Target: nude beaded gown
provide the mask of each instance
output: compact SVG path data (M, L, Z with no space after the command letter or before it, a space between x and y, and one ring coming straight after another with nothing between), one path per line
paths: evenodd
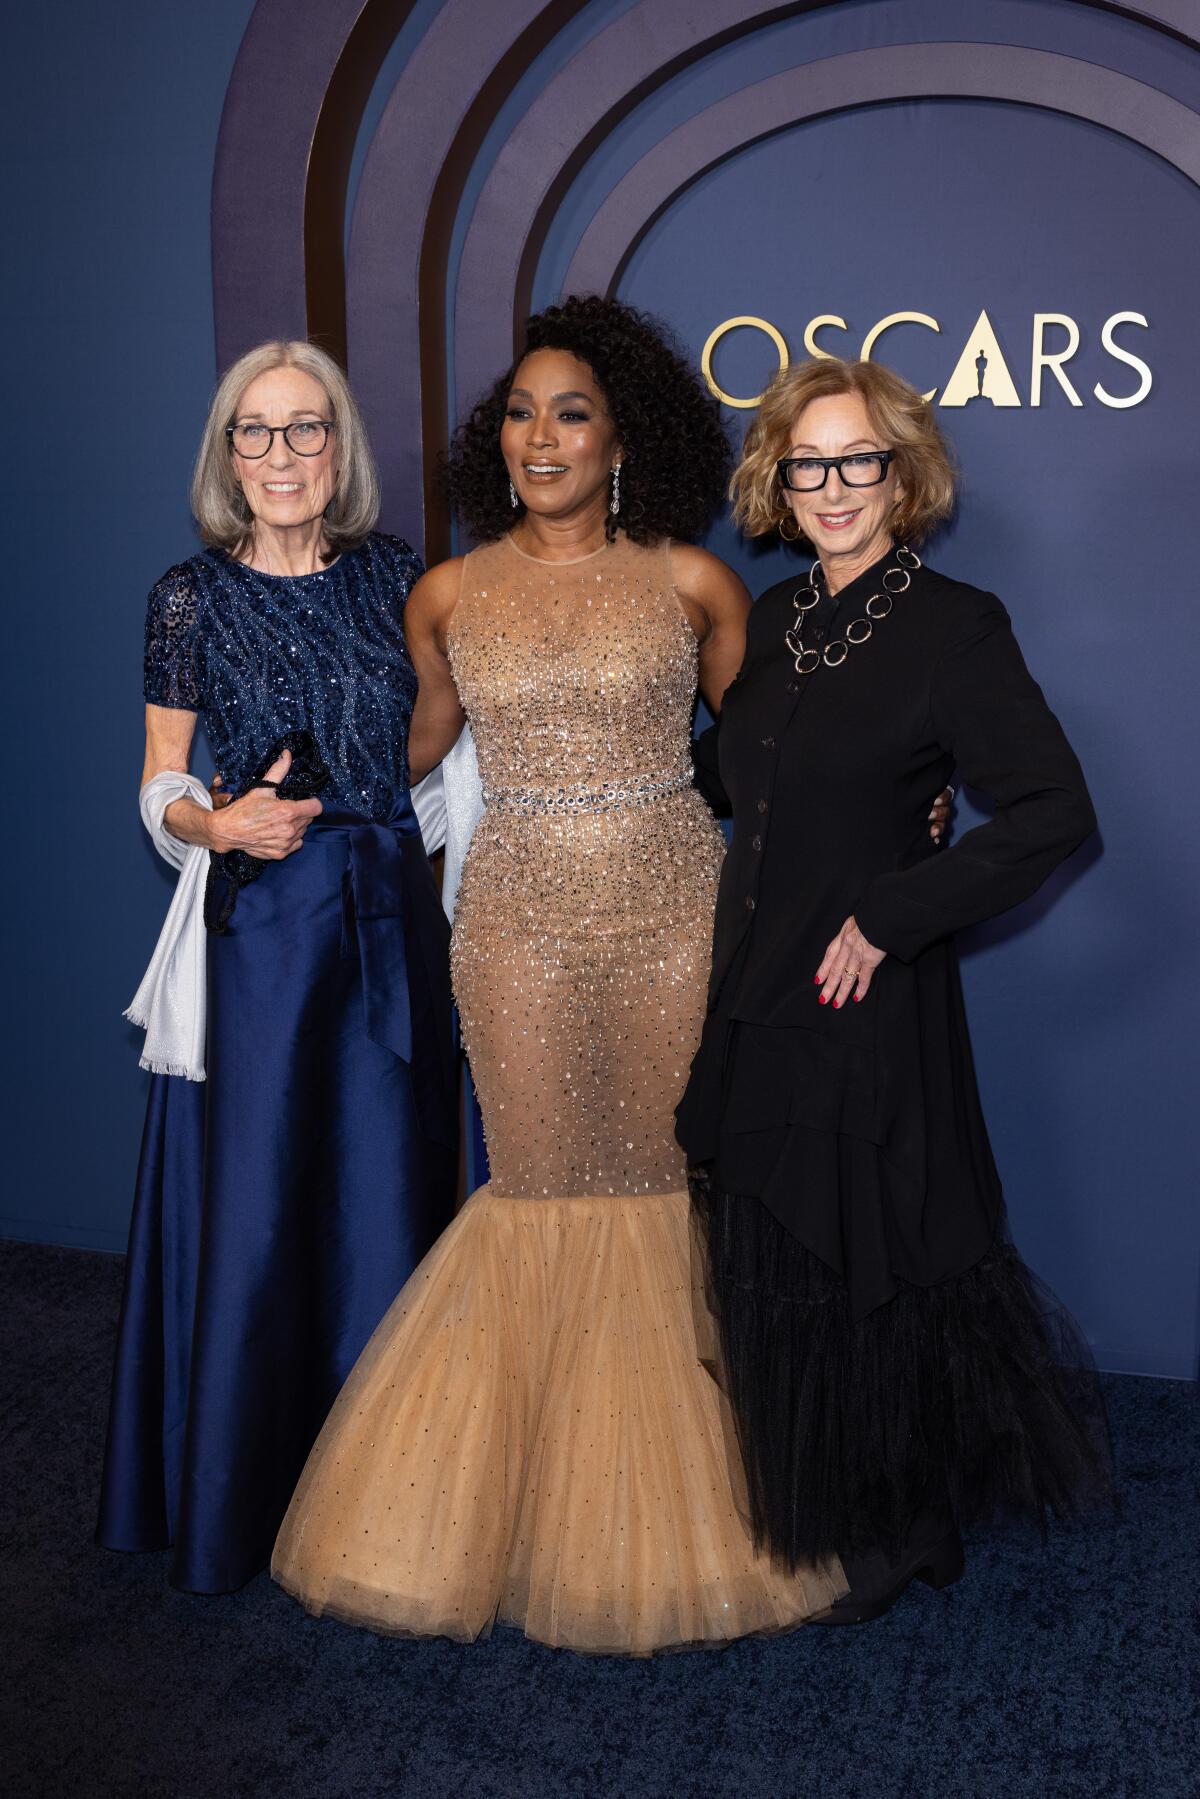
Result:
M672 1121L702 1026L722 837L691 783L689 743L698 645L672 586L669 545L643 549L623 539L571 564L538 562L504 538L469 555L450 633L451 664L476 742L486 806L465 867L452 944L453 981L486 1132L492 1180L473 1196L401 1292L352 1373L313 1451L275 1546L273 1575L311 1609L387 1632L478 1638L498 1619L545 1643L591 1652L638 1653L792 1627L846 1590L836 1561L796 1577L756 1554L742 1518L715 1386L695 1340L686 1176Z

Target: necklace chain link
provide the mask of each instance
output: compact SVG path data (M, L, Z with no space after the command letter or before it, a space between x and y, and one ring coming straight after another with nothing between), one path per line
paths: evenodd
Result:
M798 589L793 596L793 604L798 616L785 634L785 644L794 661L796 673L810 675L822 664L831 668L839 667L847 660L850 650L867 642L873 634L874 624L886 618L892 611L895 597L908 589L914 572L922 567L921 559L907 545L899 545L894 552L895 565L884 570L879 588L865 603L863 615L851 621L841 637L833 639L821 650L803 645L803 630L807 615L819 602L825 579L820 560L814 561L805 586Z

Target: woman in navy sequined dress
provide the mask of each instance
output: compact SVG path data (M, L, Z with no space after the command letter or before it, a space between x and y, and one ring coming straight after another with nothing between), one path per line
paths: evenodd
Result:
M422 564L402 541L373 533L378 490L361 422L339 370L311 345L273 344L248 353L225 377L214 399L193 482L193 509L209 548L168 572L150 593L146 641L147 756L144 777L187 768L196 721L203 720L225 791L240 796L214 813L185 797L166 808L170 834L211 850L215 870L236 850L256 859L258 879L224 893L235 902L224 933L207 935L207 1079L151 1076L119 1337L97 1540L118 1550L173 1549L171 1582L193 1592L233 1591L265 1565L287 1503L325 1414L383 1312L452 1213L457 1172L446 926L408 793L407 733L418 684L402 631L405 600ZM289 801L253 779L285 777L291 759L279 740L306 730L326 775L320 799Z

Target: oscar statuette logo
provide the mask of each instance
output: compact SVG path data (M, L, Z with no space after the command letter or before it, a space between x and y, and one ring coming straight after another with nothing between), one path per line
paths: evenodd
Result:
M943 389L930 388L923 397L949 409L987 402L995 408L1041 407L1053 383L1072 407L1082 407L1086 402L1066 370L1081 346L1082 334L1079 324L1066 313L1040 312L1033 314L1027 384L1024 399L987 310L983 308L970 331ZM1114 335L1123 327L1150 328L1144 314L1131 310L1116 312L1104 321L1099 334L1100 345L1112 360L1135 373L1137 383L1128 391L1114 393L1098 382L1091 388L1094 399L1109 409L1126 409L1141 404L1152 389L1152 368ZM712 393L726 405L742 411L756 408L764 395L738 396L724 389L714 373L714 357L724 337L737 330L757 330L770 340L779 368L787 368L792 357L785 336L773 323L757 315L737 315L721 322L709 333L701 353L701 370ZM895 325L913 324L940 335L942 327L933 315L915 311L895 311L879 319L865 332L857 359L870 361L882 336ZM817 313L804 326L802 337L805 352L816 358L853 353L818 340L818 333L851 332L846 319L831 313Z

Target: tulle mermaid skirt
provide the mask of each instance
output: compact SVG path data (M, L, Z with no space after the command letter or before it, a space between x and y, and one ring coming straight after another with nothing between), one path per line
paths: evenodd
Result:
M499 1620L542 1642L582 1651L640 1654L790 1628L837 1599L846 1587L836 1560L790 1572L754 1550L720 1414L720 1393L703 1361L694 1321L687 1194L509 1199L484 1188L475 1194L396 1299L337 1401L308 1462L277 1541L271 1572L309 1610L389 1633L476 1639Z

